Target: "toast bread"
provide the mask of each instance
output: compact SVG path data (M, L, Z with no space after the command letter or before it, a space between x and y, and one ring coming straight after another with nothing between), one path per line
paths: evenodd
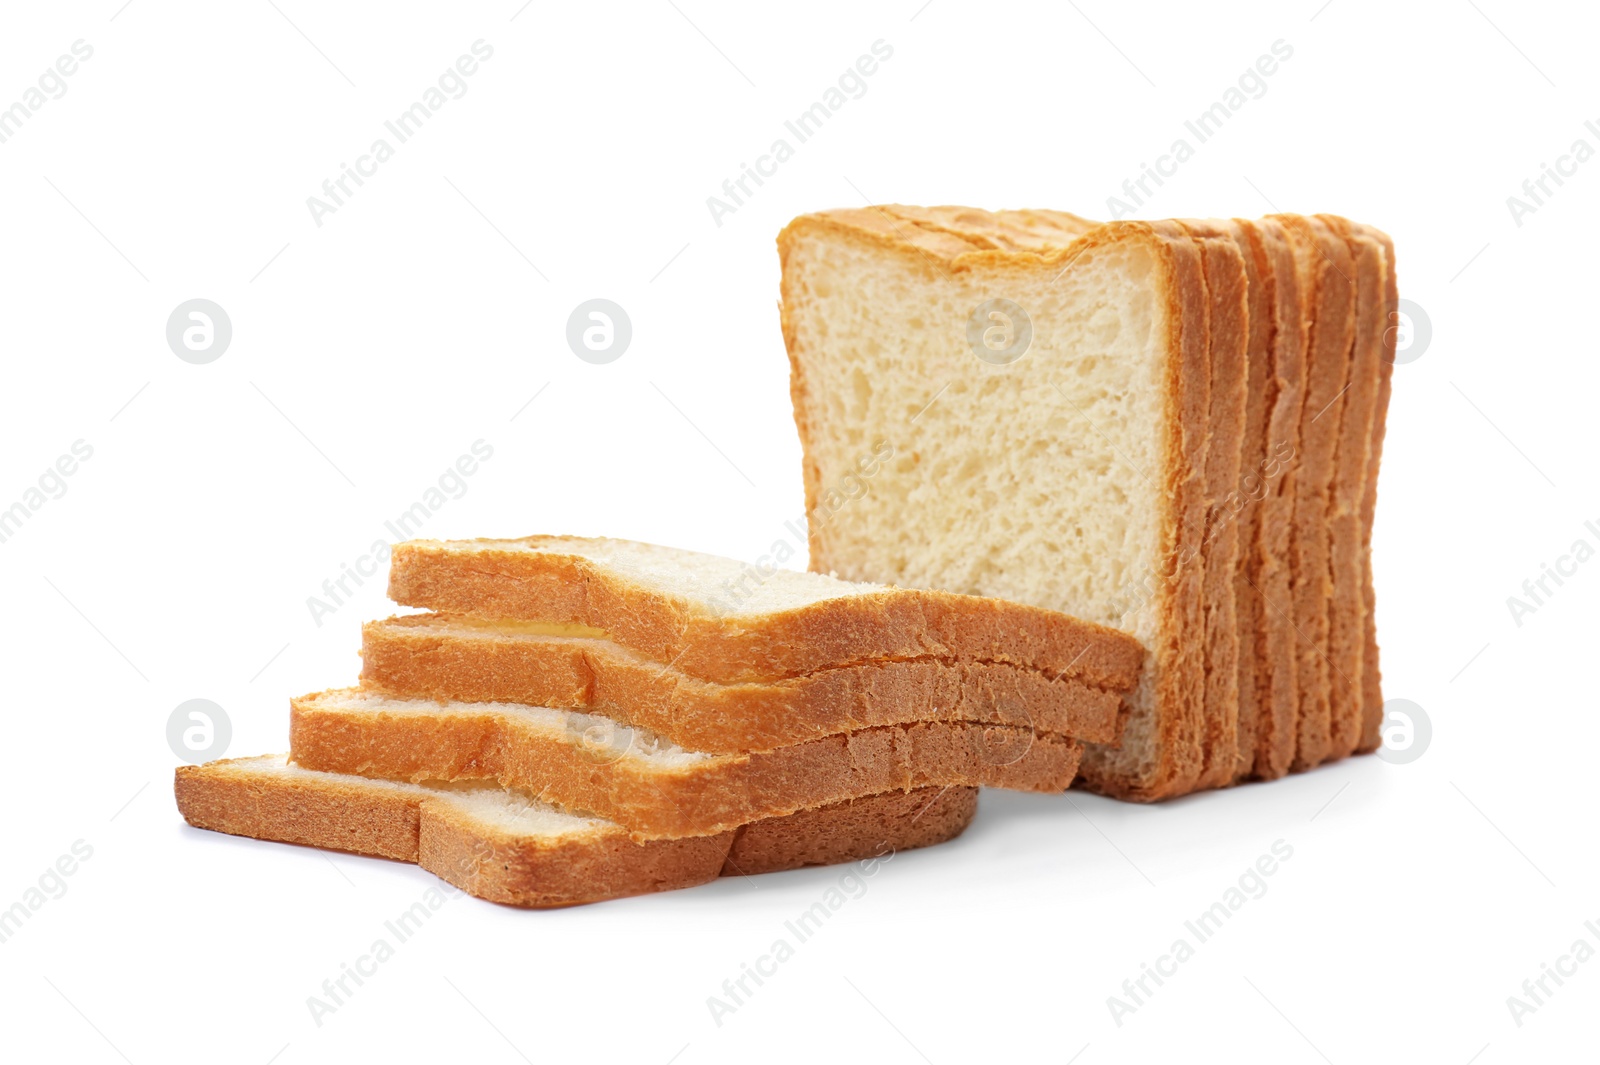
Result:
M482 787L408 784L302 769L278 755L228 760L176 769L175 792L180 812L191 825L236 835L315 846L415 863L470 894L505 904L540 908L572 905L697 885L723 875L746 875L875 858L948 840L964 830L976 811L976 788L928 788L870 796L757 822L708 837L635 843L618 824L563 811L526 794Z
M1094 742L1115 742L1120 700L1118 693L1004 663L928 659L871 661L773 681L723 684L697 679L604 638L520 631L514 623L490 623L463 617L428 614L396 617L363 625L362 686L403 698L512 703L586 711L655 732L686 748L713 753L759 752L866 727L942 721L1031 727Z
M291 758L303 768L399 781L492 781L501 787L533 791L548 801L621 823L637 841L712 835L760 819L880 793L931 786L990 786L1046 792L1066 790L1075 775L1083 746L1076 741L1022 728L935 722L864 729L759 753L723 756L687 750L643 729L625 727L595 715L512 704L403 700L350 688L291 700Z

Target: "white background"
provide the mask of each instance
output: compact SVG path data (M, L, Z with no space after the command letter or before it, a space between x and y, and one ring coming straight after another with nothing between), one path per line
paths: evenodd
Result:
M1534 1061L1592 1058L1600 962L1587 963L1518 1027L1505 1001L1600 919L1594 826L1596 561L1516 625L1505 601L1600 520L1594 456L1597 159L1516 225L1505 200L1600 121L1592 19L1508 2L1206 5L840 4L789 9L683 0L617 5L338 5L101 0L81 5L8 5L0 35L0 107L12 103L79 38L94 54L0 149L0 339L5 361L0 506L10 506L80 438L94 454L0 551L7 703L0 907L11 905L80 838L94 854L0 951L0 1044L9 1060L309 1062L451 1054L487 1061L998 1060ZM435 881L415 867L196 832L174 811L166 719L184 699L215 699L232 718L232 756L284 749L288 696L354 681L359 622L389 613L379 579L317 625L306 604L479 438L494 454L424 529L431 536L608 533L755 559L804 507L777 310L776 231L796 213L868 202L1060 208L1092 216L1280 38L1294 56L1138 213L1152 217L1331 211L1380 226L1397 240L1402 292L1431 318L1431 346L1396 371L1374 546L1386 693L1424 706L1434 739L1411 765L1362 758L1297 777L1145 808L1092 798L985 793L977 823L954 844L898 857L719 1028L705 1002L838 879L839 870L811 870L560 912L528 913L457 898L319 1028L305 1002ZM319 228L305 203L481 37L495 51L455 98ZM894 53L830 122L719 228L704 203L881 38ZM1294 855L1212 941L1119 1027L1106 1004L1280 838ZM634 322L632 347L607 367L579 362L563 340L567 314L593 296L618 301ZM232 346L209 366L180 362L163 335L172 308L196 296L221 303L233 322Z

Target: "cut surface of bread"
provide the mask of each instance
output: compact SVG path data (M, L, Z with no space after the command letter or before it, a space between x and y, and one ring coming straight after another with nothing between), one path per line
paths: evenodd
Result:
M446 784L418 785L308 770L290 763L283 754L178 767L174 789L181 814L194 826L231 834L322 847L416 863L473 896L524 907L566 906L696 885L723 875L745 875L873 858L954 838L971 822L978 801L976 788L933 788L871 796L755 823L707 837L637 843L616 823L569 813L522 792Z
M1073 782L1083 747L1076 741L1023 728L942 722L868 728L754 754L713 754L685 749L647 730L627 727L597 715L516 704L402 700L354 688L301 697L291 701L291 755L296 764L311 769L403 781L491 780L504 787L534 791L547 800L621 823L638 841L709 835L764 818L880 793L931 786L991 786L1034 791L1062 791Z
M392 618L363 625L362 686L399 697L472 702L504 702L593 712L627 725L642 726L687 748L713 753L764 751L861 728L936 720L1025 727L1096 742L1115 741L1120 701L1118 693L1006 663L932 659L878 660L772 681L725 684L701 680L602 637L556 635L465 617L426 614Z
M796 419L804 450L812 568L853 580L874 580L1030 603L1126 631L1149 648L1149 660L1129 704L1119 750L1091 746L1082 769L1088 787L1125 798L1156 799L1192 790L1205 768L1205 683L1202 595L1209 381L1206 286L1200 248L1174 223L1088 223L1052 213L890 206L803 216L781 233L783 317ZM1031 330L1026 353L1002 365L982 358L970 336ZM830 499L859 479L866 488L838 507ZM866 479L860 461L886 455Z
M884 659L913 658L1010 663L1119 692L1133 687L1144 653L1137 641L1106 627L1020 603L846 581L824 575L755 566L720 557L625 540L540 536L516 540L410 541L393 548L388 592L400 604L494 620L513 619L553 628L532 631L604 637L700 679L729 683L786 678L836 667Z
M1241 639L1240 701L1238 778L1274 779L1288 773L1295 751L1299 701L1296 680L1297 639L1292 592L1296 485L1305 366L1302 304L1293 253L1280 223L1267 218L1257 222L1235 221L1251 267L1251 347L1246 449L1239 490L1246 503L1241 530L1246 545L1237 585Z

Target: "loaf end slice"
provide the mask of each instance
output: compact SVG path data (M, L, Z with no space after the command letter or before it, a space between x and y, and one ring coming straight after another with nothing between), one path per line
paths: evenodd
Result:
M1380 746L1383 703L1375 613L1375 597L1372 566L1372 537L1376 504L1378 474L1386 428L1398 338L1398 309L1399 303L1394 244L1388 235L1371 226L1357 225L1356 229L1379 243L1383 249L1385 262L1385 325L1380 353L1377 394L1374 402L1367 470L1361 503L1364 628L1362 691L1362 728L1357 750L1367 754Z
M1366 534L1363 507L1367 479L1377 472L1370 461L1376 409L1381 383L1387 315L1386 296L1388 266L1384 245L1347 220L1336 216L1321 215L1317 218L1345 241L1355 268L1355 324L1337 448L1337 467L1330 501L1331 569L1335 597L1330 612L1331 729L1328 759L1347 757L1360 746L1364 727L1364 699L1368 560L1370 537Z

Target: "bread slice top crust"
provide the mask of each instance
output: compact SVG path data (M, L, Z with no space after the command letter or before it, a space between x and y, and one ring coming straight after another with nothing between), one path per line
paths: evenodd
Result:
M693 751L733 754L767 750L861 728L926 721L953 721L1027 727L1095 742L1116 741L1120 694L1008 664L931 659L879 660L772 681L724 684L700 680L605 638L548 634L461 616L424 614L392 618L363 625L362 687L404 698L512 703L595 712L623 724L643 726Z
M996 599L844 581L824 575L751 565L716 556L624 540L537 536L517 540L409 541L393 548L389 592L398 603L501 621L514 620L555 627L535 630L560 635L603 636L702 679L728 683L786 678L838 666L894 658L929 658L1010 663L1121 692L1134 686L1145 649L1126 634L1053 611Z
M837 209L796 217L777 237L782 255L799 235L810 228L830 228L869 236L887 245L911 248L944 269L963 269L975 261L1012 261L1022 264L1059 260L1086 249L1082 239L1106 225L1064 212L1044 210L1012 210L994 211L958 206L879 205L862 208ZM982 260L968 259L975 255L983 256ZM1136 228L1142 223L1125 223Z
M416 863L469 893L498 902L533 907L573 905L703 883L720 875L750 875L811 865L881 858L896 851L941 842L961 833L976 812L977 788L954 788L876 795L755 823L712 836L638 844L615 822L572 815L522 792L448 784L415 785L303 769L276 755L178 767L174 787L180 811L192 825L231 834L311 845Z

